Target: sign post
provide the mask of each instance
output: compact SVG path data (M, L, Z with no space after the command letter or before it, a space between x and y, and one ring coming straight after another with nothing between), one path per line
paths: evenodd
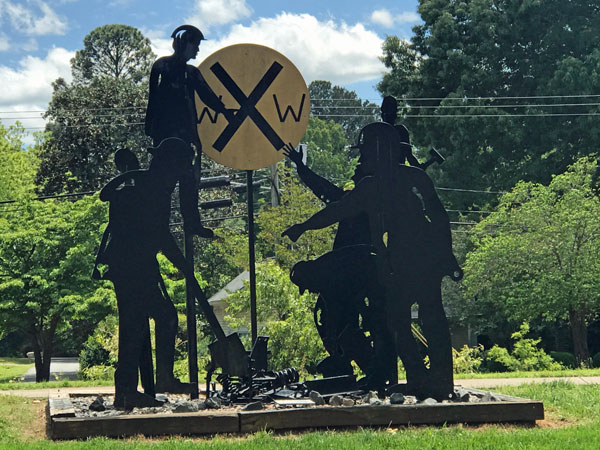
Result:
M253 44L236 44L217 51L206 58L198 67L203 77L233 115L229 119L213 111L196 96L196 108L198 112L198 132L203 145L203 152L216 162L228 167L247 171L248 232L251 303L251 331L253 345L257 337L254 215L252 178L253 171L273 165L284 158L282 148L289 143L294 147L298 145L307 128L310 109L310 99L306 84L301 74L291 61L279 52L264 46Z

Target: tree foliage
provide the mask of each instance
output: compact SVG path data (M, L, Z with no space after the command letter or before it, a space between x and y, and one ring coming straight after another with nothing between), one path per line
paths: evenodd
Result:
M349 142L354 144L360 130L367 124L379 120L379 106L367 100L360 99L356 93L340 86L332 85L331 81L317 80L310 83L308 88L311 100L311 115L326 120L331 120L341 125Z
M322 120L317 117L310 117L308 127L302 141L308 145L307 164L314 172L334 183L342 185L349 181L354 172L357 162L357 157L353 155L348 145L348 142L344 135L344 131L341 125L331 120Z
M589 355L587 344L587 324L596 316L600 306L600 282L597 275L600 268L600 201L596 189L597 162L592 157L580 159L563 174L555 176L548 186L527 181L518 183L512 191L502 196L498 209L480 222L474 229L475 249L467 255L464 281L471 297L465 307L471 310L472 316L480 315L487 320L493 320L493 314L502 315L516 321L527 321L539 317L549 321L559 318L568 318L573 339L574 351L580 362L587 362Z
M37 165L37 159L35 154L35 150L25 150L21 137L24 131L20 126L13 126L5 129L0 123L0 201L11 200L20 200L34 191L34 181Z
M117 173L111 157L118 148L127 148L135 152L142 163L149 160L146 149L151 142L144 134L143 120L147 94L147 84L143 80L149 70L153 57L148 41L137 29L120 25L107 25L93 30L84 40L84 47L71 62L74 80L70 85L60 78L53 83L53 95L45 116L49 121L46 130L49 134L40 150L40 165L36 179L39 190L45 194L79 191L93 191L99 188Z
M261 209L256 219L256 223L259 230L257 243L264 257L274 256L276 261L282 266L289 269L298 261L316 258L331 250L336 227L331 227L320 230L312 230L296 243L291 243L287 237L282 237L281 233L293 224L303 222L322 208L322 203L313 193L303 186L289 169L284 169L281 178L281 205L276 207L266 206Z
M129 80L138 83L143 79L147 77L155 57L150 46L150 41L137 28L125 25L110 24L98 27L85 36L83 41L84 47L77 52L71 63L73 77L75 84L87 84L98 78L104 77Z
M81 319L96 323L114 308L114 296L111 289L92 280L90 276L100 225L104 222L106 213L105 205L95 197L89 197L74 202L44 201L29 201L19 204L19 209L0 218L0 330L5 333L18 329L25 329L30 337L35 359L37 381L48 380L50 360L55 334L58 329L72 327L72 322Z
M433 145L447 155L447 161L436 173L440 185L478 189L506 190L521 180L549 183L552 174L561 173L579 157L597 151L598 132L594 116L584 114L598 112L597 105L571 106L582 103L594 103L590 97L578 97L597 93L600 83L600 51L595 43L600 37L600 7L597 3L580 0L570 1L470 0L466 1L420 0L418 9L424 23L413 28L414 33L409 44L393 36L385 40L383 62L390 70L377 87L382 93L406 98L403 111L408 114L406 123L420 145ZM454 196L456 206L487 202L484 198Z
M257 265L257 296L259 300L257 304L257 317L259 325L259 335L265 335L270 337L269 343L270 355L269 365L272 370L279 370L290 367L298 368L306 372L312 372L319 360L326 356L314 323L313 312L316 296L307 292L300 296L298 289L289 279L288 271L279 266L275 261L267 261ZM228 298L227 319L233 328L249 328L249 287L246 283L244 288L234 293Z
M40 191L46 194L80 191L95 191L118 173L111 156L120 148L128 148L135 152L143 164L149 160L146 149L151 141L144 135L141 112L145 104L146 87L127 80L111 78L98 78L85 85L69 85L59 78L54 84L54 92L46 116L50 121L46 128L50 135L42 144L40 152L40 165L36 179Z

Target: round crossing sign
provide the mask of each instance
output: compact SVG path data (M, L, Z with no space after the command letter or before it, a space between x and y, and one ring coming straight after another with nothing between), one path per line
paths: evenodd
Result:
M235 169L250 170L264 168L283 159L282 147L289 142L296 147L307 129L310 107L309 93L303 77L291 61L280 53L270 48L254 44L236 44L217 51L209 56L198 67L208 84L228 109L234 110L229 119L209 108L196 95L196 106L198 114L198 132L203 152L216 162Z

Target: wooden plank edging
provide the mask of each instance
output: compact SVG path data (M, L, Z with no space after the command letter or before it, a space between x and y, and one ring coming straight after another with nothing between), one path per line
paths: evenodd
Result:
M182 435L199 434L238 433L240 428L238 412L215 412L208 414L187 413L173 414L148 414L82 418L60 418L52 419L51 430L51 439L79 439L98 436L117 437L140 435Z
M459 423L534 422L544 418L543 406L542 402L527 401L527 402L511 403L507 402L453 403L433 405L393 405L373 406L365 405L349 407L289 409L278 411L276 415L268 411L240 412L240 432L247 433L268 429L277 430L326 427L375 426Z
M51 439L81 439L97 436L117 437L139 435L180 435L234 433L251 433L267 429L274 430L368 426L413 425L456 423L473 423L527 422L531 423L544 418L543 402L518 399L519 401L484 402L470 403L449 403L429 405L363 405L348 407L318 407L255 411L204 411L196 413L145 414L80 418L61 415L61 408L48 408L51 421ZM68 406L63 401L62 406Z

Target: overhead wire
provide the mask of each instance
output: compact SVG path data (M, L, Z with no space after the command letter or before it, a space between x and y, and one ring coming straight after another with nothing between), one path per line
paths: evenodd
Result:
M494 96L472 97L398 97L396 101L453 101L462 102L466 101L499 100L523 100L546 99L562 99L585 98L595 99L600 98L600 94L569 94L565 95L548 95L526 96ZM357 102L361 104L357 106L324 106L310 105L314 108L345 108L354 109L361 108L372 109L380 107L376 102L380 102L382 99L362 99L358 98L354 99L342 98L313 98L310 102ZM67 109L62 111L69 112L96 111L113 110L144 110L147 106L142 105L138 106L106 107L80 108ZM540 104L530 103L523 105L490 105L487 107L525 107L546 106L550 107L591 105L596 107L598 103L556 104ZM477 106L482 107L487 105L415 105L411 107L432 108L461 108L473 106ZM0 111L0 114L47 113L47 109L39 109L35 110L11 110ZM372 106L367 103L372 101Z

